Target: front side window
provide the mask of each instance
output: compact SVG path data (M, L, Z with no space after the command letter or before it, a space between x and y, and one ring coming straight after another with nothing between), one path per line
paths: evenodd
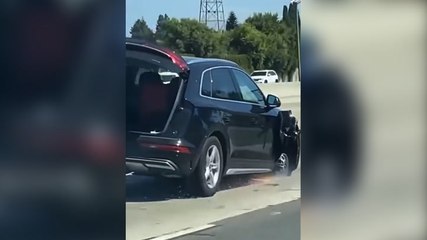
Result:
M269 71L269 75L272 76L276 76L277 74L273 71Z
M239 70L233 69L232 72L236 79L241 94L244 101L264 105L265 103L264 96L260 89L258 87L246 74Z
M241 100L239 94L236 89L231 75L228 69L224 68L217 68L219 69L215 69L211 70L212 84L212 97L221 99L234 100Z

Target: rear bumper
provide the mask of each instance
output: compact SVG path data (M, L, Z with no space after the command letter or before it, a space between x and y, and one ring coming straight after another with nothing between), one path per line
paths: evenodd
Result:
M193 171L192 156L182 157L178 157L167 159L163 157L162 158L152 157L145 157L140 156L136 157L126 157L126 168L127 172L132 172L133 174L140 175L160 176L169 177L184 177L190 175Z
M132 172L136 174L149 175L175 176L180 176L184 175L180 168L172 161L167 159L142 158L130 157L126 157L126 167L128 172Z
M134 140L128 139L126 159L126 165L127 171L137 175L153 175L169 177L184 177L190 175L193 171L196 164L196 149L186 141L179 139L155 137L139 136ZM177 146L184 147L180 149L176 149Z
M126 158L126 160L129 166L134 166L143 165L142 169L148 168L157 169L161 169L168 170L174 172L178 170L178 167L172 161L163 159L149 159L131 158Z

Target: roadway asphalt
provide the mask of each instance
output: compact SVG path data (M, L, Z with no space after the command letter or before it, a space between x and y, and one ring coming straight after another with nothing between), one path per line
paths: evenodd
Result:
M272 174L263 174L227 177L223 179L220 191L210 198L195 198L188 195L183 189L181 182L177 179L167 179L132 176L127 176L126 232L126 239L133 240L149 239L184 230L195 229L230 218L238 216L268 207L300 199L300 169L298 169L289 177Z
M135 176L126 177L127 190L126 199L126 240L137 240L150 239L155 240L178 239L234 239L238 240L249 239L300 239L299 224L300 170L299 168L289 177L272 174L233 176L223 178L220 191L211 198L195 198L187 194L180 179L169 179ZM300 119L300 105L299 101L300 89L299 83L281 83L277 84L261 84L260 86L265 94L274 94L282 100L282 108L292 110L297 118Z
M231 239L240 240L258 240L262 239L275 240L300 240L300 200L296 200L290 202L279 204L280 205L269 206L265 208L214 223L212 228L193 233L173 239L176 240L209 240L213 239L218 240L227 240Z

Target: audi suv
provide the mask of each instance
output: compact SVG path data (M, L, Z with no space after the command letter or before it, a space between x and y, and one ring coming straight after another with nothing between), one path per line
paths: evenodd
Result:
M217 191L222 178L229 175L263 173L277 170L288 175L297 167L299 159L299 131L297 121L290 111L280 109L281 103L278 97L271 95L265 96L258 86L240 66L233 62L220 59L211 59L180 56L171 50L135 40L128 40L126 44L126 136L127 140L126 155L126 168L130 174L185 178L195 192L200 196L212 196ZM176 73L175 77L167 82L161 80L159 70Z

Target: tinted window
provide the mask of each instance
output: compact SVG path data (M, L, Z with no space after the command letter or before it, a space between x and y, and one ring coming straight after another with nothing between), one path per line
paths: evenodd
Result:
M234 75L237 81L238 86L244 101L262 104L265 104L264 97L261 91L253 81L246 74L241 71L233 69L232 72Z
M221 69L215 69L211 70L212 82L212 97L224 99L236 100L240 100L239 94L238 93L235 87L233 82L232 77L228 69L223 69L219 68Z
M274 76L276 76L276 73L273 71L269 71L269 75Z
M203 76L202 87L202 95L211 97L212 95L212 88L211 73L210 71L206 71Z
M265 76L266 74L266 72L265 71L262 71L258 72L254 72L250 75L253 76Z

